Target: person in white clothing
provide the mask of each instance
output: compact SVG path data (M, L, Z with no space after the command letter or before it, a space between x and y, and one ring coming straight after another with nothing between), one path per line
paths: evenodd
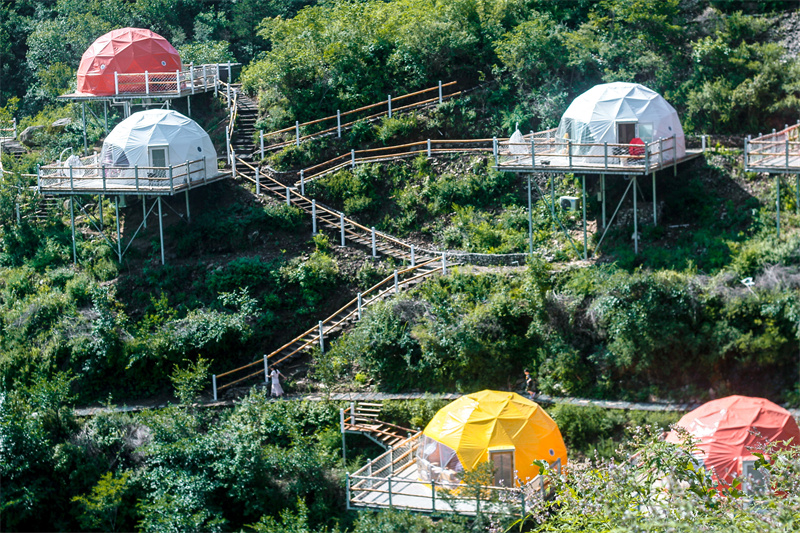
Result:
M279 377L283 377L285 379L284 375L274 367L272 367L272 371L270 372L271 382L271 396L281 398L284 393L279 381Z

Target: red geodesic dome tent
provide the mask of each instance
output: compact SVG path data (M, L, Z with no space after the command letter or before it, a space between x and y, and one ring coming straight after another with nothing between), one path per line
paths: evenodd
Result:
M115 85L114 72L122 73L173 73L182 69L181 59L176 49L164 38L148 29L132 28L122 28L107 33L97 39L83 54L77 74L77 93L104 96L115 94Z
M713 469L718 480L730 483L734 477L740 477L742 473L742 459L754 458L752 452L765 442L780 442L792 439L791 446L800 445L800 428L788 411L766 399L742 396L730 396L709 402L685 415L678 421L677 426L684 428L698 441L699 452L698 457L707 469ZM666 437L667 442L679 443L682 437L672 430ZM759 432L760 437L750 431Z

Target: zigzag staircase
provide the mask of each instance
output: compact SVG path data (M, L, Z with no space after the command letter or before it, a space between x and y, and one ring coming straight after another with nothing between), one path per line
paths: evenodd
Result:
M378 420L383 403L352 402L348 410L340 409L340 429L343 434L347 433L364 435L386 449L392 448L406 440L416 432L413 430Z

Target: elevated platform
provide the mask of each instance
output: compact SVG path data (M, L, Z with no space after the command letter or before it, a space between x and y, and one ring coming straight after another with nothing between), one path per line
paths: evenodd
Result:
M703 150L686 150L684 155L675 157L676 138L661 139L644 144L581 143L555 138L555 129L524 135L524 142L515 143L508 140L496 141L494 145L495 169L501 171L554 173L646 175L668 168L676 169L677 165L696 158L702 155Z
M347 476L347 509L366 510L394 508L430 514L458 514L472 517L479 513L512 516L521 516L548 496L549 488L546 478L538 476L522 487L471 486L450 484L444 485L422 481L419 477L416 453L422 433L419 432L369 462L364 467ZM558 461L550 466L560 475L562 466Z
M772 134L763 135L753 139L745 139L745 170L749 172L766 172L772 174L800 174L800 122L779 131L773 130Z
M115 90L113 94L98 95L82 93L72 93L61 95L57 99L86 102L97 101L115 101L138 100L144 98L148 98L161 101L184 97L199 93L219 90L220 84L231 79L232 68L238 64L229 63L225 64L207 64L190 67L181 71L169 72L115 73Z
M100 165L98 154L81 159L81 165L70 167L60 164L47 165L39 167L37 175L37 187L40 193L46 195L61 195L66 196L88 194L170 196L230 177L232 172L206 168L205 158L166 167L121 167Z

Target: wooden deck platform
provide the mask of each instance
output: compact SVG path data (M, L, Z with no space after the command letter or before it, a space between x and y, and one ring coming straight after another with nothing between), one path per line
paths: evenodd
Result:
M766 135L762 135L754 139L749 138L745 140L745 170L749 172L766 172L772 174L800 174L800 123L771 133Z

